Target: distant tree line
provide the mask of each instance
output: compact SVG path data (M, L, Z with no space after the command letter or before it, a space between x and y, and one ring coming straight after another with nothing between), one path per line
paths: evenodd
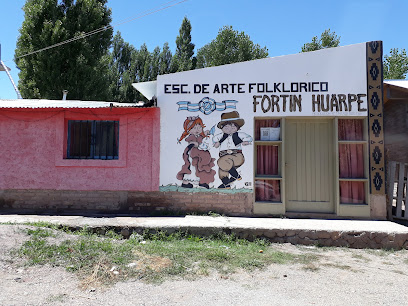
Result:
M128 102L136 102L146 99L132 87L132 83L156 80L159 75L267 57L268 53L266 48L253 43L248 35L243 32L239 33L229 26L223 27L213 41L198 50L196 57L191 36L192 25L186 16L183 20L176 41L176 49L173 55L167 42L161 48L157 46L153 51L149 51L145 43L138 49L124 40L118 31L113 37L111 11L107 6L107 0L27 0L23 8L25 16L17 42L15 53L15 63L20 70L18 87L24 98L62 99L62 90L69 90L68 98L78 100L94 100ZM85 37L52 49L39 52L26 56L24 55L76 37ZM105 29L94 35L88 36L85 34L98 29Z
M184 16L176 41L176 49L173 55L167 42L161 48L157 46L153 51L149 51L145 43L138 49L124 40L118 31L113 37L111 10L107 5L107 0L26 0L24 7L25 18L21 27L15 52L15 63L20 70L18 86L23 98L62 99L62 90L69 90L68 98L74 100L92 100L128 102L136 102L146 99L132 87L132 83L156 80L159 75L268 57L268 49L254 43L247 34L235 30L230 26L225 26L220 29L216 38L195 52L195 45L192 41L191 33L192 27L190 21ZM404 79L408 71L408 58L405 50L392 49L384 58L384 78ZM311 42L303 45L302 53L326 48L337 47L340 43L340 37L328 29L323 32L320 37L314 36ZM69 43L47 50L49 46L60 43L72 39ZM89 36L86 34L94 31L98 33Z

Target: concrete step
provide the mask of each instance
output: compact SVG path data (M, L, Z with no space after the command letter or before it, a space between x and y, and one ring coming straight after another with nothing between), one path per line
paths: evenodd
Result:
M122 233L123 237L128 237L134 232L140 233L146 230L153 231L162 230L170 233L178 231L188 231L193 234L207 236L222 231L246 239L265 238L275 243L287 243L309 245L329 246L359 248L367 248L408 249L408 227L389 221L347 220L298 219L276 218L257 218L196 216L172 217L141 217L119 216L67 216L45 215L8 215L2 214L0 218L0 223L24 224L38 222L45 222L76 229L85 227L102 234L107 230L112 229Z

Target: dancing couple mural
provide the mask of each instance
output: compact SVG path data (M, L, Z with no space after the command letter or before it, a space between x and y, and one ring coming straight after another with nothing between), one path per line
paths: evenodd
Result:
M218 170L218 175L221 182L217 189L231 189L235 182L240 181L242 177L238 170L243 164L245 160L242 148L252 143L252 137L241 130L245 123L237 111L226 112L221 114L221 120L209 130L204 130L206 126L203 121L199 116L191 116L186 118L183 124L183 131L178 141L179 145L184 140L187 144L182 155L183 164L176 177L181 181L181 187L186 188L203 188L210 189L212 184L215 180L216 171L213 169L215 165L215 159L211 154L212 147L219 151L217 160ZM216 127L221 131L219 133L215 133Z

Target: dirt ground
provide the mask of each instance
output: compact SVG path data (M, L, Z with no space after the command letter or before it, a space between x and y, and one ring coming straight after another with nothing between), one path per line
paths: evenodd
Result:
M62 268L46 266L24 266L24 261L11 257L9 251L20 246L29 237L21 230L25 226L9 225L0 225L0 305L207 305L361 305L406 305L408 298L407 284L408 280L408 251L391 252L380 250L357 250L341 248L323 248L275 244L276 249L294 254L303 253L311 253L318 254L319 260L308 264L275 264L261 271L235 273L227 277L216 274L194 280L175 279L167 281L159 285L147 284L138 280L117 283L111 287L101 287L80 289L80 283L76 276ZM65 234L64 239L71 236Z

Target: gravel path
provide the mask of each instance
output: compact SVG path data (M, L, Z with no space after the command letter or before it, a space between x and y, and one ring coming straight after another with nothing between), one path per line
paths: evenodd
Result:
M277 249L292 253L316 253L320 259L316 263L302 264L272 265L264 270L250 273L240 272L227 277L216 274L194 280L171 280L159 285L146 284L140 281L131 281L118 283L112 287L83 290L79 289L79 282L75 275L60 268L46 266L22 267L22 261L10 257L9 250L20 246L28 237L21 229L25 226L0 225L0 305L206 305L371 305L406 305L408 298L407 288L408 276L408 251L388 252L380 250L355 250L340 248L321 249L314 247L295 246L288 244L280 244L274 245Z

